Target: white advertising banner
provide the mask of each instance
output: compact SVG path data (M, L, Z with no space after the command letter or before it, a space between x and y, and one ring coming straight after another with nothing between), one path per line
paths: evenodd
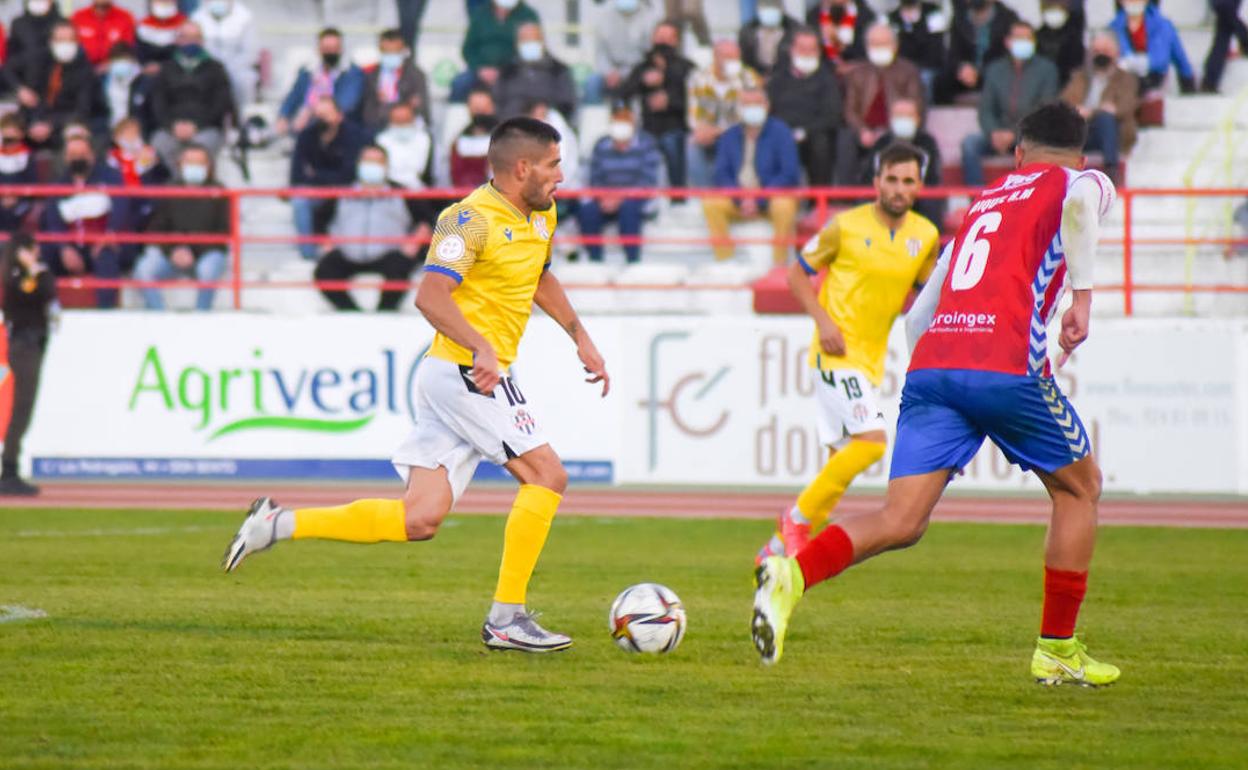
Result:
M81 312L68 314L50 344L37 411L25 452L39 477L200 477L375 478L389 475L388 456L412 425L413 376L433 333L420 317L349 314L302 317ZM815 436L812 376L805 363L811 324L799 317L590 317L587 322L608 362L614 385L606 400L588 383L567 336L546 318L533 319L514 371L540 425L569 465L573 480L641 484L795 485L806 482L827 455ZM1091 338L1057 378L1087 425L1109 490L1248 493L1248 322L1094 319ZM956 483L961 488L988 490L1038 488L1035 478L1021 473L988 444ZM894 425L907 355L899 324L894 333L879 399L889 426ZM883 463L864 474L858 484L881 487L888 477Z

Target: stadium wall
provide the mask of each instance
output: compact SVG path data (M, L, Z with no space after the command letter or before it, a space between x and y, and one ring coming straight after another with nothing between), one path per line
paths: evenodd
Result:
M419 317L351 314L281 317L83 311L67 314L51 343L27 453L38 478L395 478L386 458L412 425L414 374L433 332ZM574 481L618 484L788 486L802 484L822 462L813 424L812 382L805 364L811 325L798 317L598 317L589 322L614 379L606 400L587 384L567 336L546 318L534 318L514 372L539 424L565 459ZM1095 319L1091 338L1057 378L1086 421L1110 491L1248 493L1248 323L1243 321ZM1040 488L989 445L956 483L959 488L992 491ZM894 423L907 353L900 326L894 331L881 401L890 424ZM871 468L857 484L882 488L887 468ZM482 466L480 477L499 478L502 469Z

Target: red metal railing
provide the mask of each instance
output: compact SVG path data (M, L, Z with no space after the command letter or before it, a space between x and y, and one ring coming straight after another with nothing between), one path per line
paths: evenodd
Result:
M395 197L432 200L454 200L469 194L472 189L449 189L368 191L350 188L250 188L230 189L191 187L79 187L62 185L0 186L0 197L52 198L91 192L105 193L110 196L148 199L181 198L223 198L229 201L230 232L225 234L177 234L142 232L114 232L95 234L36 232L35 236L42 243L186 244L226 244L232 269L229 280L203 282L190 280L144 281L126 278L104 279L86 275L61 278L60 285L76 288L151 288L184 287L230 289L234 308L241 309L244 288L300 288L343 289L366 286L394 289L410 288L411 282L287 281L248 281L243 279L243 251L244 245L376 243L428 243L428 237L370 238L245 234L241 214L244 199L268 197L326 199L354 197ZM1103 244L1123 246L1121 283L1097 283L1101 291L1122 291L1124 315L1133 315L1136 292L1247 294L1248 284L1138 283L1134 277L1136 250L1141 246L1224 245L1227 249L1248 244L1245 238L1136 238L1131 235L1136 218L1133 209L1137 197L1181 197L1248 198L1248 189L1145 189L1123 188L1117 192L1124 208L1121 238L1103 238ZM728 197L732 199L790 197L813 201L813 219L822 224L836 205L874 198L873 188L802 188L757 190L693 188L653 190L649 189L587 188L560 191L561 198L623 198L627 199ZM583 245L655 245L714 246L722 243L710 236L688 237L654 234L632 237L613 235L587 236L561 232L555 242ZM940 187L923 190L923 198L971 197L979 191L972 187ZM804 240L796 234L787 238L735 237L723 241L732 245L785 243L798 246ZM699 288L728 288L720 285Z

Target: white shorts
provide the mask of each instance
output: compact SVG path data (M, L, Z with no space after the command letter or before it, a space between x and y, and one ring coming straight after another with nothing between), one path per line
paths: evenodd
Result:
M454 500L461 496L482 458L502 466L511 459L547 443L513 377L503 376L492 395L484 396L475 391L467 368L438 358L427 357L420 363L416 378L416 426L392 456L392 463L406 484L411 467L434 469L446 467Z
M831 448L838 448L848 442L851 436L867 432L886 429L886 422L878 403L876 388L860 370L846 368L829 371L812 370L816 395L817 411L817 426L820 443Z

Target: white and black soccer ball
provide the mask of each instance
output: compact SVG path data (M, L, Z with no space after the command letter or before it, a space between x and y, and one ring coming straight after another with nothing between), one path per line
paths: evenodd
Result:
M611 605L608 621L612 638L621 649L630 652L657 654L670 652L678 646L686 631L686 613L678 596L667 587L654 583L641 583L629 587L619 594Z

